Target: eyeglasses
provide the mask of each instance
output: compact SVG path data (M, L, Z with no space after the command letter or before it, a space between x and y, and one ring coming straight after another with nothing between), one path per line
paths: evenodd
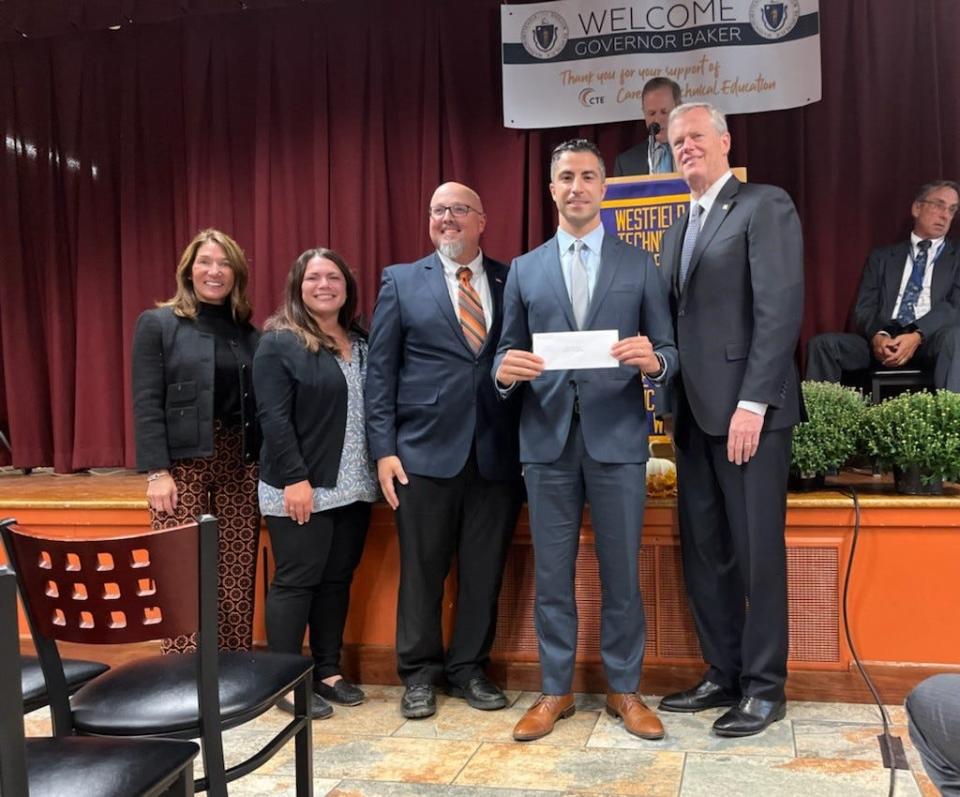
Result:
M442 219L449 210L454 217L462 218L466 216L472 211L479 214L482 212L477 210L466 204L454 204L447 206L430 206L428 210L430 216L436 219Z
M959 204L948 205L940 200L931 200L923 199L918 201L922 204L932 205L936 211L946 211L950 216L954 216L960 208Z

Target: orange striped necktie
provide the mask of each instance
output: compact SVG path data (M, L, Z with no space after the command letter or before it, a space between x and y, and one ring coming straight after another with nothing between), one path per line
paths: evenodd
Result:
M461 326L468 343L475 354L479 352L483 346L486 335L486 327L482 305L478 293L471 284L472 270L465 266L458 269L456 273L458 280L458 310Z

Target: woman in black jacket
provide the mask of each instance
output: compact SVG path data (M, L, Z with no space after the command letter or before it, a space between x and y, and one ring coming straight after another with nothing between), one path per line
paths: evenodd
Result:
M264 442L261 454L260 508L269 529L276 568L266 602L266 624L269 647L276 652L300 652L307 626L315 665L312 717L325 718L333 713L328 701L355 706L365 699L362 691L340 675L340 655L353 573L360 560L369 523L370 504L378 498L377 480L367 449L363 408L367 345L366 334L357 321L357 285L345 261L332 250L320 248L301 253L289 272L283 306L268 320L254 360L254 381ZM285 699L279 707L292 712L292 705Z
M243 251L230 236L209 228L198 233L183 252L176 273L177 290L173 298L142 314L137 321L133 344L133 407L138 469L147 471L147 495L153 528L176 526L207 512L217 516L219 531L219 645L225 649L250 649L252 638L256 556L260 522L257 505L257 478L259 441L251 374L253 357L260 334L250 322L252 310L246 294L248 268ZM194 639L182 637L164 642L164 651L193 649Z

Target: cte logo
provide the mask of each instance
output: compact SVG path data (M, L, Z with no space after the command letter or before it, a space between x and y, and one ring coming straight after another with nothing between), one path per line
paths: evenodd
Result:
M589 107L604 104L604 96L597 94L593 88L585 88L578 94L580 104L585 107Z

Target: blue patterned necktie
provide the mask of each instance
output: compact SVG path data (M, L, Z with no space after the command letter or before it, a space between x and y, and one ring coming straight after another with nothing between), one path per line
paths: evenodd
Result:
M917 254L913 262L913 267L901 300L899 311L895 320L899 325L909 325L916 320L915 306L922 290L928 255L931 244L931 240L920 240L917 245Z
M694 203L691 208L686 231L684 237L681 252L679 278L679 286L682 290L685 284L691 262L696 241L700 228L700 219L701 207L698 203Z
M673 162L667 145L657 143L653 149L651 158L652 164L652 174L673 172Z

